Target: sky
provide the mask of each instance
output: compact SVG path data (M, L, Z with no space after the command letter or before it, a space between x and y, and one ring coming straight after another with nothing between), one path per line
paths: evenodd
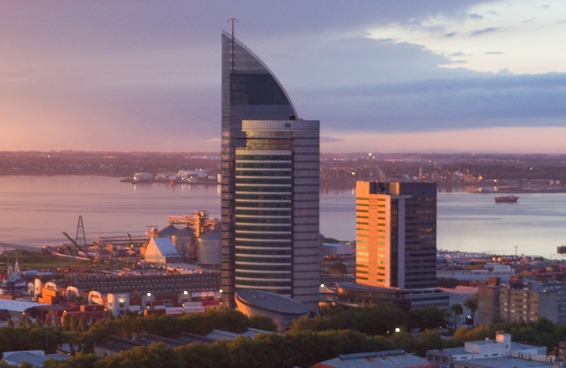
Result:
M229 18L236 18L235 35L271 69L288 93L301 119L321 120L321 152L403 152L566 153L566 41L566 3L562 0L457 0L362 0L358 1L296 0L277 1L237 0L90 0L0 0L0 151L26 151L37 150L213 152L220 151L220 128L221 30L230 31Z

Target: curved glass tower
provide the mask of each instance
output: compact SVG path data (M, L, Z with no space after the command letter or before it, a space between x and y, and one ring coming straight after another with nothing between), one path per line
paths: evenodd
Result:
M298 120L295 109L283 88L266 66L246 47L227 33L222 33L222 294L224 305L234 308L234 293L239 289L258 289L286 295L306 303L314 311L318 300L319 268L319 231L318 220L319 198L319 122Z

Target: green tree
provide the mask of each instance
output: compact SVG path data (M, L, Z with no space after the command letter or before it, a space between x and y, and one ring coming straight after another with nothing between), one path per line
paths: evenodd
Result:
M340 277L347 273L347 269L346 265L342 262L337 261L337 262L332 263L328 268L329 273Z
M417 355L421 356L425 356L427 350L436 349L443 349L444 345L440 336L435 330L427 330L423 332L419 338L417 353Z
M133 348L116 355L106 357L97 361L95 366L98 368L112 368L116 367L127 368L138 368L142 367L161 368L184 368L185 364L179 354L174 350L167 348L164 344L161 343L157 344L152 344L148 346L141 346Z
M82 316L80 319L79 324L79 328L77 329L81 332L89 331L88 330L88 325L86 316Z
M267 331L275 332L277 330L277 326L270 317L264 316L255 315L250 317L249 318L249 327Z
M408 312L409 330L417 329L421 331L428 329L435 329L440 328L446 324L445 320L446 312L438 309L437 307L431 306L416 309L412 309Z
M475 326L475 314L478 308L478 294L476 293L467 298L464 302L464 307L465 307L471 311L472 321L472 325Z
M450 306L450 310L453 318L453 327L454 329L457 328L459 318L463 313L463 309L462 305L458 303L455 303Z
M69 331L71 330L71 326L70 319L68 315L64 315L62 319L62 327L63 331Z
M70 330L73 331L78 331L79 327L79 320L77 316L77 315L72 314L70 321Z
M416 353L419 348L418 343L418 339L409 333L404 331L394 333L391 337L391 341L397 349L402 349L409 353Z

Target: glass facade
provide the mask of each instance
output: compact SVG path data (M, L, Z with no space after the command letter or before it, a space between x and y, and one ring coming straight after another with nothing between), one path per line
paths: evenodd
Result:
M356 276L357 282L374 286L395 287L415 289L436 287L436 185L432 183L409 183L357 182L356 191Z
M236 236L235 241L235 283L236 288L258 289L291 296L292 292L291 278L292 274L292 163L291 142L286 138L286 144L288 150L276 155L249 154L255 152L247 147L257 146L252 138L248 138L246 148L236 149L236 205L237 209L235 225ZM270 191L275 187L284 191ZM266 155L273 160L264 159Z
M319 143L318 122L305 122L298 120L294 107L280 83L259 58L231 35L222 33L222 158L221 175L222 269L221 273L222 299L225 306L235 308L234 295L238 289L259 289L291 296L301 301L312 301L318 297L318 261L319 254L318 239ZM294 164L298 161L310 164L312 169L303 171L298 181ZM266 121L261 129L243 129L243 121ZM299 206L295 205L297 198L305 201ZM272 121L278 121L274 130ZM294 189L301 190L302 194L297 194ZM306 176L307 183L301 183Z

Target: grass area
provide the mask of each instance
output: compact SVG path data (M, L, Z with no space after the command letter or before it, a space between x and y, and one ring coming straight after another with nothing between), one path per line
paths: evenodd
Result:
M17 258L19 262L19 266L21 270L32 269L42 271L50 271L55 268L64 268L73 265L88 265L88 262L69 258L56 256L49 254L42 254L41 252L15 251L16 252L0 255L0 263L7 263L7 265L0 266L0 268L6 269L8 265L14 265Z

